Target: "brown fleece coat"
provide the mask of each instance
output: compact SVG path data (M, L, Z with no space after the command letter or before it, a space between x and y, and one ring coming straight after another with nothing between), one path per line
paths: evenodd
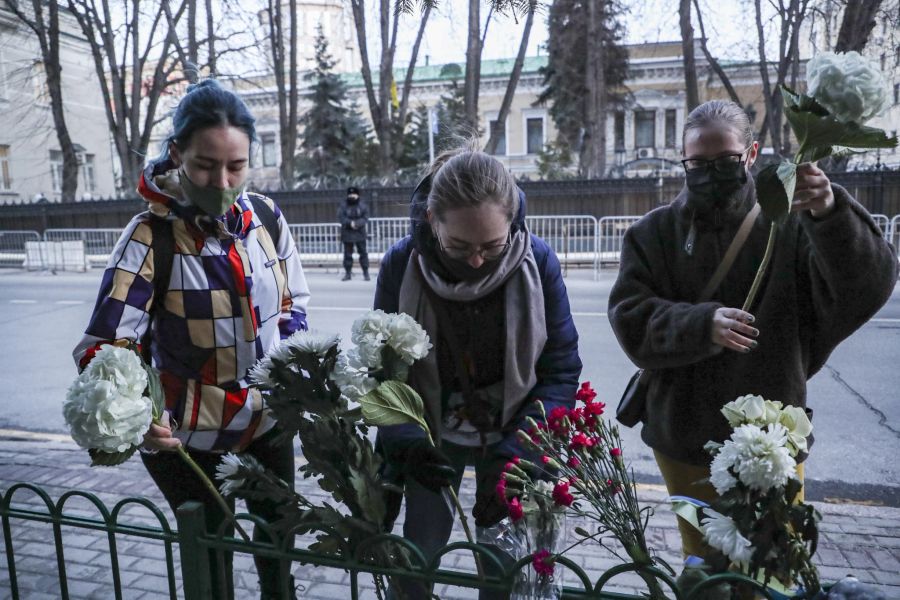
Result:
M721 443L731 432L719 409L726 403L748 393L796 406L806 407L806 381L823 367L833 349L876 313L892 294L897 276L898 258L865 209L842 187L832 184L836 208L823 219L813 219L807 212L792 215L779 227L772 262L751 311L760 332L758 348L745 354L723 349L711 342L712 317L717 307L742 307L765 250L770 223L761 214L728 275L708 303L695 303L755 200L752 180L732 208L696 218L696 240L691 254L684 249L693 216L684 189L672 203L649 213L626 232L619 276L610 294L608 315L615 333L626 354L640 367L657 371L650 386L642 436L647 445L670 457L693 464L708 464L710 459L703 447L710 439Z

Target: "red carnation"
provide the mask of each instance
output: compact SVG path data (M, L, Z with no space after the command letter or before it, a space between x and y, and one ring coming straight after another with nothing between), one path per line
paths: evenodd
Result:
M502 476L496 485L495 490L498 497L501 501L506 501L506 496L507 482Z
M576 400L579 400L583 402L588 403L594 400L597 395L591 386L590 382L583 382L580 387L575 396Z
M555 503L560 506L570 506L574 501L574 496L569 491L570 483L563 481L559 481L555 486L552 493L552 497Z
M591 447L595 444L595 440L589 437L583 432L579 432L573 436L570 445L571 450L576 451L582 449L586 449Z
M610 450L610 453L613 458L619 458L622 456L622 452L620 448L616 447Z
M576 469L581 465L581 461L578 457L573 455L574 456L570 456L567 462L568 466L569 466Z
M507 506L509 516L512 522L517 522L522 519L524 515L524 511L520 501L518 497L513 497L510 501Z
M532 566L537 574L543 576L553 576L554 571L555 562L548 549L542 549L534 554L532 562Z

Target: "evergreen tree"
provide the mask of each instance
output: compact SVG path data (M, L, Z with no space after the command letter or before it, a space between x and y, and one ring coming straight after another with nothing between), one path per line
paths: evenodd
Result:
M478 130L473 132L466 116L464 90L457 81L453 80L449 91L442 96L437 108L438 131L435 135L434 143L436 154L457 146L461 140L478 134Z
M415 181L427 166L429 159L429 127L428 106L421 104L407 115L407 128L403 135L395 139L402 139L401 154L398 158L399 177L401 181Z
M585 133L588 91L586 86L588 45L588 4L594 0L555 0L548 13L548 65L542 68L545 88L538 99L537 104L549 103L549 112L555 123L561 139L568 146L579 153L579 163L583 158L585 149L582 144L582 137ZM616 18L623 11L617 0L596 0L600 2L602 24L603 64L608 109L620 104L623 98L622 88L627 74L627 50L620 44L623 32L622 24Z
M312 101L312 106L300 119L303 130L298 163L298 177L303 178L313 178L323 183L331 179L343 180L355 176L364 176L367 171L365 164L355 164L356 160L363 158L371 148L369 128L360 115L357 106L348 101L346 84L333 70L335 63L328 50L328 44L320 25L317 32L315 47L315 68L303 76L304 81L313 83L306 97Z

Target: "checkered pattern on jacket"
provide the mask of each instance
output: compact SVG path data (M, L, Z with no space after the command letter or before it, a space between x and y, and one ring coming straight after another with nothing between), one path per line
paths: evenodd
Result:
M200 450L224 451L239 450L274 426L259 391L247 380L247 371L281 338L306 327L306 305L310 294L288 225L280 210L268 198L279 222L279 240L272 240L245 194L217 225L219 235L207 235L158 204L151 205L154 213L164 212L171 223L175 248L168 290L163 299L164 310L154 310L153 356L165 389L167 409L179 425L175 433L186 446ZM139 341L147 329L154 292L153 238L149 220L158 217L147 212L136 216L125 229L109 259L90 324L74 353L76 362L84 366L101 344L123 339Z

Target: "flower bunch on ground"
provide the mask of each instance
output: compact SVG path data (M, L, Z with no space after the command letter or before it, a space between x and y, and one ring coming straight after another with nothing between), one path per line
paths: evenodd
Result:
M645 536L646 522L653 509L638 506L633 476L625 465L618 428L602 418L606 406L596 399L597 394L587 382L582 384L576 395L577 404L574 408L555 406L547 413L542 403L538 402L543 421L528 418L529 427L518 434L523 447L535 458L520 457L507 464L496 492L506 499L511 521L524 517L529 502L539 501L587 520L595 531L589 533L579 527L574 530L582 537L575 545L591 540L597 541L625 562L632 562L645 568L661 561L650 553ZM643 575L653 597L662 598L662 591L654 576ZM604 544L602 536L608 536L619 542L627 555L623 556L614 548ZM542 563L553 560L544 556Z
M797 581L814 594L819 588L817 572L811 560L816 547L818 514L812 506L796 501L803 485L797 474L797 456L808 448L806 438L812 433L812 426L803 409L767 400L759 396L744 396L725 405L721 411L733 429L731 436L722 444L710 442L706 447L712 456L710 481L720 497L701 512L700 527L708 544L726 557L729 568L759 579L766 584L789 585Z

